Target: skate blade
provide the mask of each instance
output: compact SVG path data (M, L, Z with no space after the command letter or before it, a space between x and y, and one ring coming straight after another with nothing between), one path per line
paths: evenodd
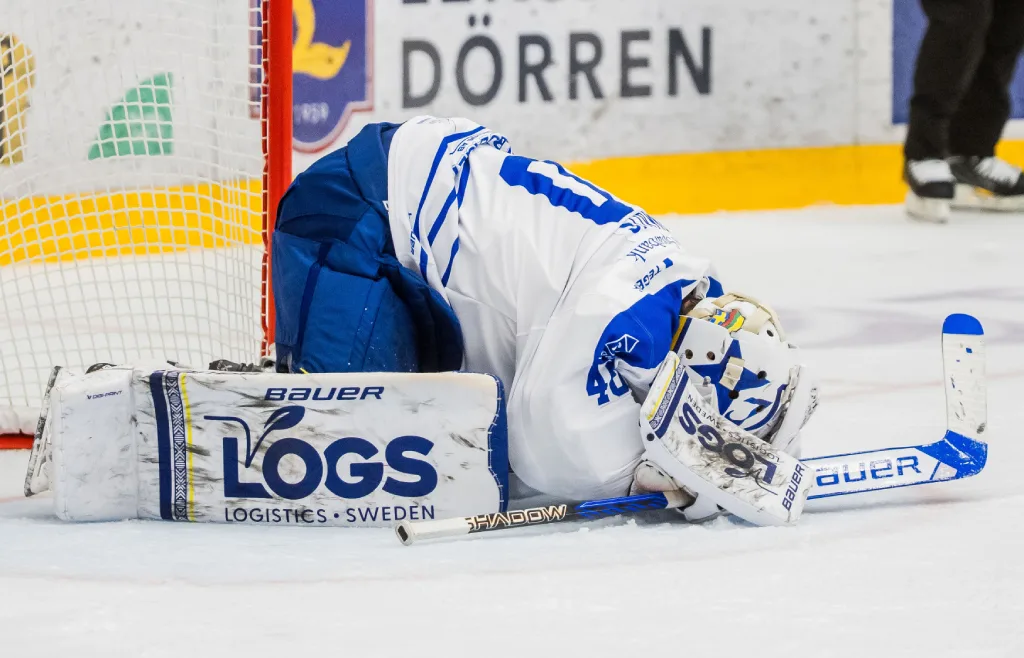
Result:
M979 210L995 212L1017 212L1024 211L1024 196L1003 197L994 195L986 190L968 185L957 184L955 197L951 204L953 208L960 210Z
M907 214L913 219L931 223L943 224L948 222L951 204L949 199L922 198L909 191L907 195L905 205Z

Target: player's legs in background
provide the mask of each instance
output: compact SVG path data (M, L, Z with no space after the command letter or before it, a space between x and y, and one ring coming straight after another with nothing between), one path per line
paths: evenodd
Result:
M912 189L908 199L908 210L912 215L925 219L944 221L954 192L954 179L945 158L949 156L949 129L951 120L970 85L985 50L986 37L992 18L994 0L920 0L928 19L928 26L918 54L914 80L914 93L911 99L908 132L904 148L905 162L904 177Z
M919 50L914 77L914 93L911 99L908 132L903 152L908 160L920 160L946 157L949 153L949 137L950 123L973 80L986 49L986 40L993 14L993 4L1000 4L999 0L922 0L922 6L928 18L928 26Z
M967 92L949 123L949 149L952 156L951 166L959 184L957 192L958 201L965 201L965 205L990 207L990 196L1003 197L997 207L1006 208L1010 200L1024 201L1024 180L1019 169L994 157L996 146L1011 112L1010 84L1024 43L1024 0L993 0L992 19L987 33L982 56Z

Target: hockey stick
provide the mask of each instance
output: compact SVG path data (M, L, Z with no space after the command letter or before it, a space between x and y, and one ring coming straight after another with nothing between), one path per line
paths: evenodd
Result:
M396 526L396 533L403 544L408 545L420 540L450 537L487 531L579 520L590 520L635 512L676 508L692 502L693 498L680 491L671 491L607 499L588 501L572 505L560 504L468 517L416 522L403 522Z
M985 430L986 418L983 331L977 318L955 313L943 322L942 347L947 413L947 431L940 441L926 445L891 448L812 458L801 460L815 468L815 482L808 496L809 500L966 478L981 473L987 461L987 444L978 438ZM565 504L453 519L401 523L395 528L399 538L405 546L424 539L441 538L501 529L605 517L634 512L681 507L690 499L678 491L583 502L572 506Z

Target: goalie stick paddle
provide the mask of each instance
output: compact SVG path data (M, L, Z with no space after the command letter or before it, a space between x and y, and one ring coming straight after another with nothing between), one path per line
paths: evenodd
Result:
M987 416L983 330L977 319L964 313L947 316L942 329L942 350L947 417L947 431L942 439L932 444L891 448L804 459L817 472L808 500L960 479L979 474L987 462L987 444L979 438L985 431ZM444 538L495 530L614 516L629 513L683 507L691 498L680 492L667 492L584 502L573 505L564 504L453 519L400 523L395 532L404 545L410 545L418 540Z
M983 327L975 317L954 313L943 322L942 351L947 418L947 429L943 439L927 445L898 447L801 460L816 469L816 480L808 500L960 479L980 473L987 461L987 444L980 439L986 428L987 413Z

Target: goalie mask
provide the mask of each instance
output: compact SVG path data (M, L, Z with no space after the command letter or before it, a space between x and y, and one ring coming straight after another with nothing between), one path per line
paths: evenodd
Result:
M725 419L794 456L799 456L798 432L816 408L816 388L799 360L799 351L786 340L778 317L769 307L749 297L732 293L713 299L703 299L682 319L676 351L700 392Z

